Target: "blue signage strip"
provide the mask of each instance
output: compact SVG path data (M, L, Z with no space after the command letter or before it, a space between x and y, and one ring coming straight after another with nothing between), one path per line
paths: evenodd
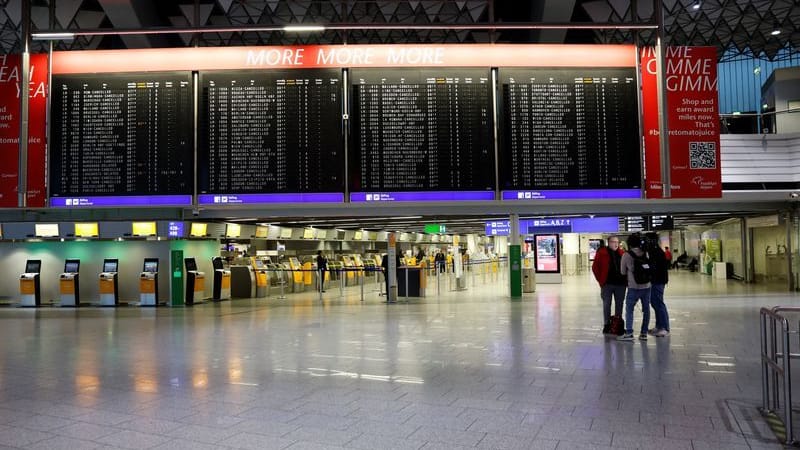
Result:
M344 193L278 193L273 194L202 194L198 196L198 204L209 205L244 204L294 203L342 203L344 200Z
M50 197L50 205L53 207L65 208L82 207L98 207L151 206L191 206L192 202L192 195L150 195L148 196L110 196Z
M350 193L350 202L406 202L449 201L491 201L495 199L494 191L435 191L433 192L367 192Z
M566 233L615 233L619 231L619 218L615 216L613 217L577 218L554 218L524 219L520 220L520 229L529 234ZM487 221L485 226L486 236L508 236L510 233L510 224L508 220L502 220L498 221Z
M502 191L501 199L505 201L530 200L585 200L608 199L641 199L641 189L588 189L586 190L526 190Z

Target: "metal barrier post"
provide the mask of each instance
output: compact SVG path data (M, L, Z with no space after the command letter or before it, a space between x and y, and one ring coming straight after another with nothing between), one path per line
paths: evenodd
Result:
M790 338L787 325L784 330L783 342L784 348L783 365L784 371L783 375L784 379L784 423L786 430L786 443L789 444L793 442L792 403L791 368Z
M408 267L406 264L405 271L405 296L406 302L408 302L409 296L409 285L408 287L409 280L409 276Z
M767 316L762 313L760 319L761 340L762 368L762 406L763 412L769 411L769 364L763 360L768 351L767 344Z
M282 274L280 281L279 279L279 284L281 289L281 293L278 299L286 299L285 292L285 285L287 282L285 276L285 272L277 272Z
M365 276L365 272L361 270L359 278L360 284L360 290L361 302L365 301L364 300L364 292Z
M437 267L436 271L437 287L437 296L439 296L441 292L441 280L440 273L441 273L438 267Z
M344 268L340 268L342 269L339 269L339 278L340 284L339 282L340 292L340 297L344 297L343 293L345 278Z
M469 267L471 275L473 289L475 286L475 265L471 262L470 261Z

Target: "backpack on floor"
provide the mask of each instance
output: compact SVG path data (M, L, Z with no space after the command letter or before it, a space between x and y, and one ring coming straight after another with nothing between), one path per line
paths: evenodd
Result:
M608 326L608 330L607 334L611 334L619 336L623 335L625 332L625 324L624 319L620 316L614 315L609 318Z

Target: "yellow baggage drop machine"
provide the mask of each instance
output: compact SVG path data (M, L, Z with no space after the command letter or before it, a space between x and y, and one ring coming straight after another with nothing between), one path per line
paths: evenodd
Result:
M269 280L267 270L267 266L265 265L263 260L257 257L251 257L251 261L255 276L256 286L256 292L255 294L257 298L262 298L268 296L269 284Z
M59 277L60 307L80 307L79 273L80 259L67 259L65 262L64 270Z
M104 259L102 272L99 275L99 281L100 303L101 306L118 306L119 302L118 287L118 259Z
M20 306L27 307L37 307L41 305L40 271L41 267L41 260L26 260L25 272L21 274L19 278L20 282L19 290L21 299Z
M217 256L212 258L212 265L214 270L212 290L213 295L212 297L213 301L219 301L231 299L231 271L227 269L224 269L223 261L221 257Z
M143 269L140 275L140 306L158 306L159 297L158 286L159 258L145 258L143 264Z
M186 279L185 306L191 306L198 302L203 300L205 283L205 273L198 270L197 264L195 258L185 258L184 262L186 270Z

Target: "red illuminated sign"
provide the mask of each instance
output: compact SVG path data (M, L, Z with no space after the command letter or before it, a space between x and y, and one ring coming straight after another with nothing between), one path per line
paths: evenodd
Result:
M666 112L668 116L670 159L671 197L676 198L721 198L721 176L716 47L669 47L666 56L666 79L667 99ZM644 48L641 55L642 75L642 102L645 157L645 194L647 198L661 198L663 193L660 167L659 134L655 52L653 48Z
M267 68L377 67L634 67L636 63L636 49L630 45L573 45L547 44L525 45L501 44L409 45L322 45L302 46L145 49L54 52L53 57L53 74L60 74L208 70L221 70Z
M16 207L18 203L18 170L19 152L21 72L20 55L0 55L0 162L0 207ZM47 69L47 56L43 54L30 55L30 81L28 87L29 99L28 147L27 206L32 207L43 207L45 203L45 164Z

